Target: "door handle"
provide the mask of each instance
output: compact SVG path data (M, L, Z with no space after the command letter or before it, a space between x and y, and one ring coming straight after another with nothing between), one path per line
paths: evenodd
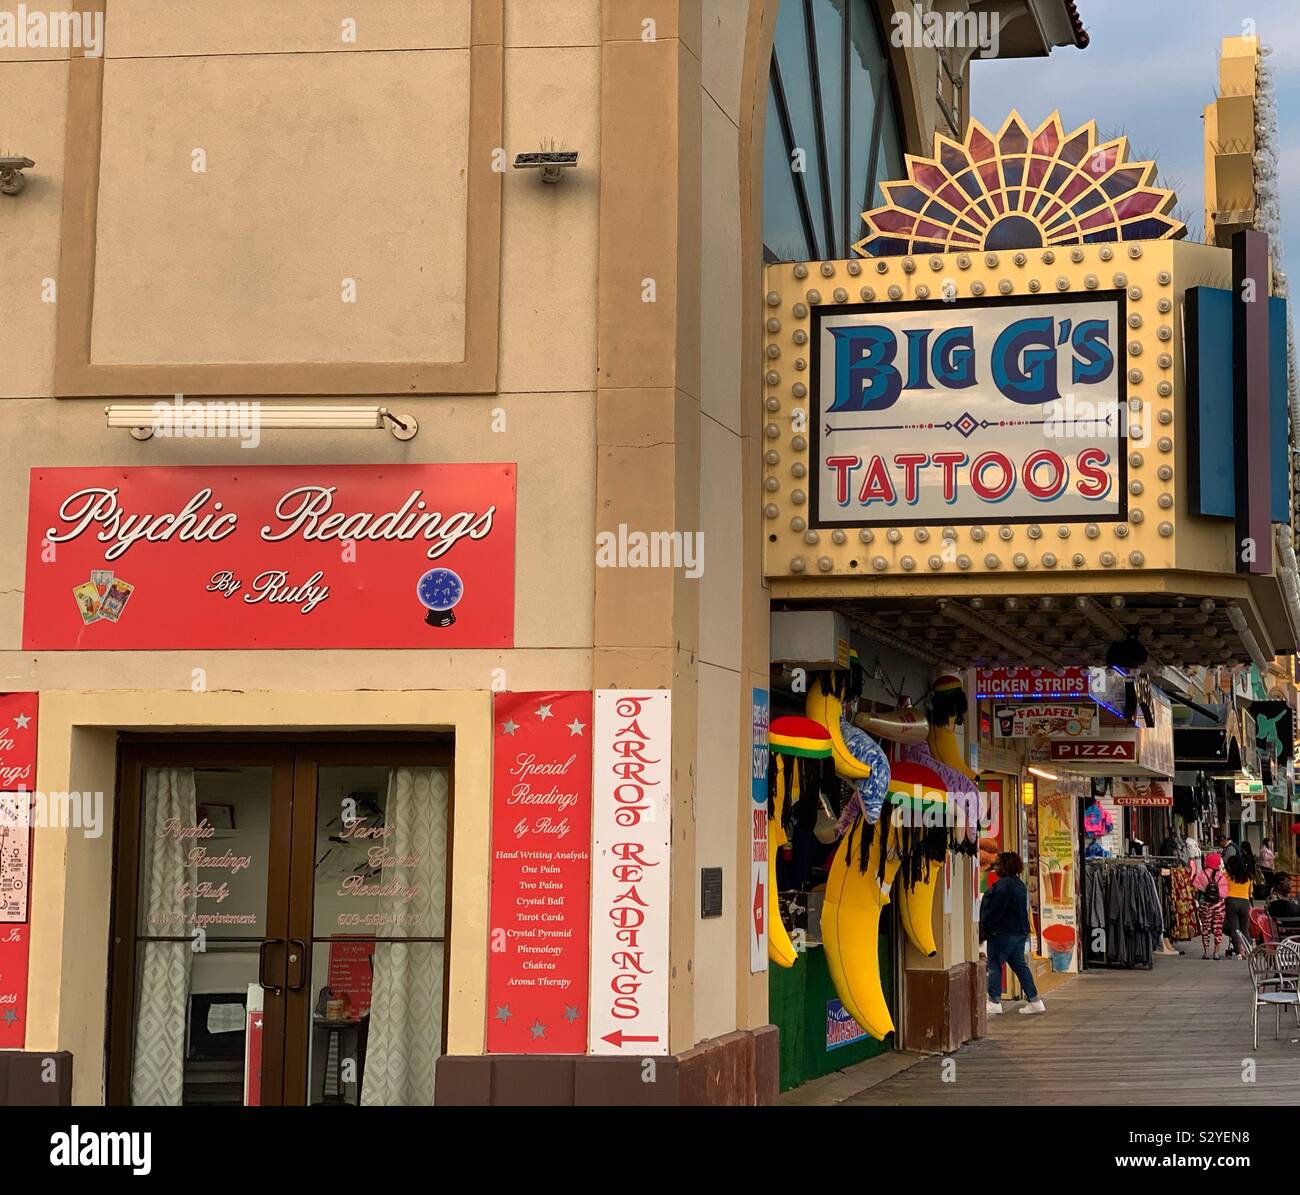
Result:
M297 978L288 982L288 991L300 991L305 986L307 973L306 957L307 953L307 945L304 940L297 938L291 938L287 940L291 948L288 958L290 964L296 966L296 970L291 972Z
M283 987L277 984L268 983L266 977L267 973L266 966L268 948L274 945L284 945L284 939L265 939L259 947L259 983L263 990L277 996L282 995Z

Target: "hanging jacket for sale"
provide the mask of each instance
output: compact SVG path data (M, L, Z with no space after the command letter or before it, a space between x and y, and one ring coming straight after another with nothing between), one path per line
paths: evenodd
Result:
M1083 821L1085 833L1097 836L1109 833L1114 829L1114 821L1110 814L1094 801L1085 808Z

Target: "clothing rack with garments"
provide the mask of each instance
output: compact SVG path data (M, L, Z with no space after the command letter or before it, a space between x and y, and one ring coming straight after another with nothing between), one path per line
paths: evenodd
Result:
M1177 857L1146 856L1086 860L1083 894L1085 940L1081 958L1085 967L1152 968L1154 952L1159 948L1167 931L1172 909L1161 872L1180 865Z

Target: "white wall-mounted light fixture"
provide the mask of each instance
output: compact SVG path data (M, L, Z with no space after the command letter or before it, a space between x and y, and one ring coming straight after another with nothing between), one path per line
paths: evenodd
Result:
M557 183L561 180L563 168L576 168L579 156L577 151L567 151L547 150L545 151L520 153L515 156L513 163L514 169L540 169L542 181L546 183Z
M1047 780L1055 781L1059 778L1057 774L1045 769L1034 766L1031 766L1026 769L1034 775Z
M108 428L128 428L136 439L147 440L157 432L165 436L202 435L204 431L186 432L187 427L194 426L200 429L235 422L261 430L295 429L332 431L389 429L397 440L408 441L419 432L418 420L411 414L395 414L385 407L373 405L269 404L239 400L200 402L177 397L176 402L134 403L109 404L105 409Z
M35 167L36 162L22 155L2 155L0 159L0 193L8 195L16 195L24 188L26 180L22 170Z

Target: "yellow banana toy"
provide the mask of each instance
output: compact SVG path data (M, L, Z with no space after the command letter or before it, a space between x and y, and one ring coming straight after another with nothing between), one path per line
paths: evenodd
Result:
M890 797L885 809L895 808L904 811L912 824L925 825L926 811L937 808L947 814L947 795L945 781L932 768L906 760L898 760L891 766ZM933 901L945 861L931 859L921 871L912 873L918 878L910 886L904 882L899 898L902 924L907 937L917 949L929 956L938 953L932 926Z
M798 956L781 917L778 896L776 870L777 851L789 841L781 823L787 800L792 808L798 803L804 784L814 787L824 761L832 757L832 745L826 728L807 718L796 716L783 716L772 721L769 730L769 746L773 759L769 797L771 804L768 823L768 868L767 931L769 960L784 968L792 968Z
M961 678L950 673L936 678L932 685L931 706L931 729L928 743L930 753L933 757L972 781L977 780L977 774L968 767L957 744L953 727L966 716L968 703Z
M932 920L935 896L946 862L931 862L928 876L919 881L909 890L904 890L900 897L900 914L905 933L914 946L928 957L932 957L939 951L934 937Z
M858 837L865 828L861 817L840 841L829 873L823 903L821 925L823 944L831 977L843 1006L874 1039L883 1040L895 1027L884 997L880 973L878 942L881 911L890 898L889 889L899 865L892 849L886 859L885 884L878 879L880 858L891 828L883 821L876 825L865 872L858 867Z
M928 743L930 754L937 760L973 781L977 779L977 774L968 767L959 748L952 723L939 724L932 723Z
M768 819L768 869L767 936L769 960L777 965L787 969L793 967L797 957L797 952L782 920L778 898L776 865L777 851L789 840L781 825L783 798L778 784L778 791L774 798L776 812ZM792 801L797 794L797 775L792 781Z
M850 780L866 779L871 773L871 767L856 758L845 743L841 729L842 703L839 698L824 691L821 680L817 678L812 683L806 701L806 714L808 718L824 727L829 733L836 773L843 779Z

